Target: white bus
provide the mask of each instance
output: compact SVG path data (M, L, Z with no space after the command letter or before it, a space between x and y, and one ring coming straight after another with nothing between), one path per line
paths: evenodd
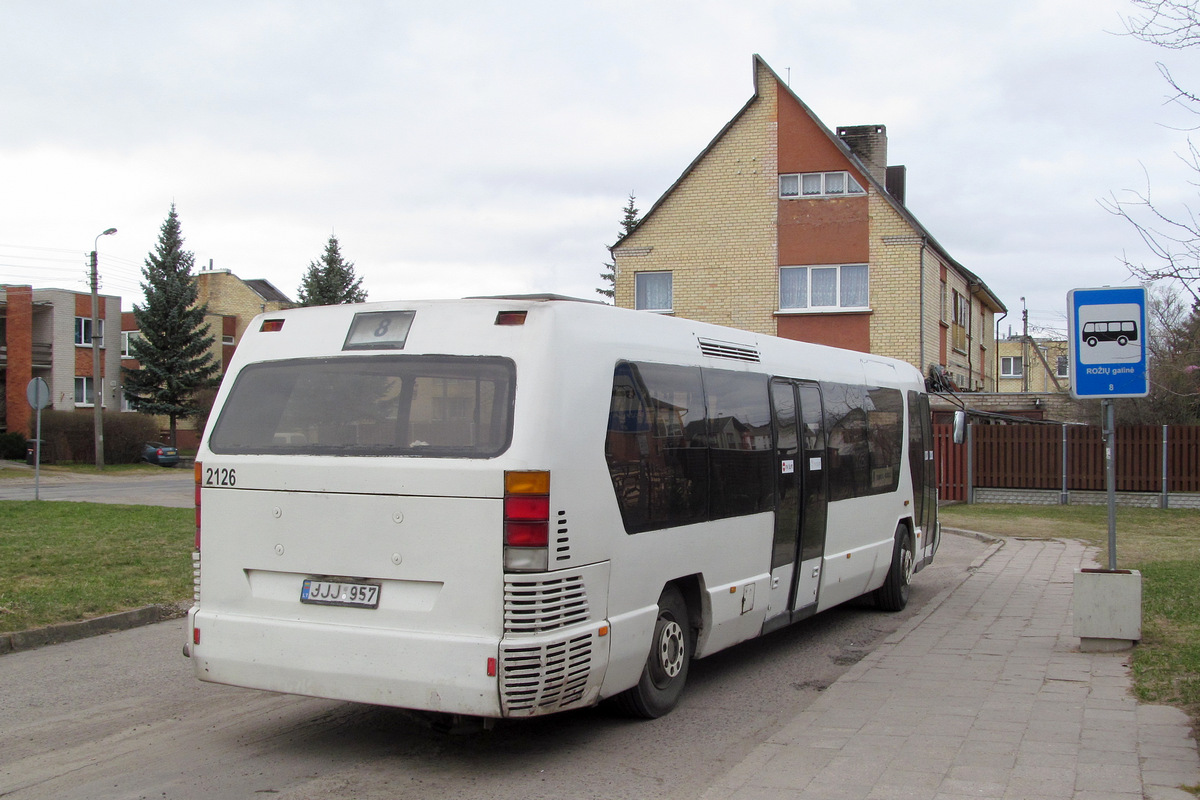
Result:
M607 698L632 715L654 718L670 711L681 693L690 662L865 594L889 611L906 605L911 575L932 560L939 539L929 409L921 373L904 362L568 298L533 296L317 307L258 316L240 343L219 392L197 460L196 601L188 616L186 651L201 681L488 719L525 717L590 706Z

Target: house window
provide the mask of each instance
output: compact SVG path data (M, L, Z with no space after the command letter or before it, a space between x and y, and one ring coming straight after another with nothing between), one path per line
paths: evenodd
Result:
M132 349L133 340L140 337L140 332L135 330L122 331L121 336L121 356L124 358L133 358Z
M672 283L672 272L643 272L636 274L636 285L635 308L639 310L644 310L660 312L671 312L673 308Z
M231 346L235 344L235 337L232 335L222 335L222 345L227 346Z
M779 194L781 198L810 197L834 197L865 194L863 187L846 171L833 172L779 175Z
M849 265L798 267L784 267L780 269L780 311L806 311L844 309L863 310L869 308L869 267L863 263Z
M91 346L92 342L92 320L88 317L75 317L75 344L78 346ZM97 337L100 347L104 347L104 319L97 319Z
M1056 359L1056 377L1069 377L1069 356L1065 355L1059 355Z
M74 379L74 402L76 406L83 406L94 407L94 381L92 377L86 376L76 376Z
M967 333L970 314L970 306L968 298L957 291L953 291L953 316L951 328L953 348L961 352L966 352L968 341Z
M1001 358L1001 377L1015 378L1023 376L1023 360L1021 356L1005 356Z

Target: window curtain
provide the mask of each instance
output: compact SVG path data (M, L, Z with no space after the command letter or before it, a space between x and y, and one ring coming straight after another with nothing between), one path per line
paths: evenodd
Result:
M781 268L780 273L780 309L796 309L807 308L808 304L807 289L807 268Z
M864 265L853 265L841 267L841 300L840 305L847 308L868 307L868 267Z
M654 273L638 273L636 284L636 308L642 310L670 310L672 306L672 277L670 272L656 272Z

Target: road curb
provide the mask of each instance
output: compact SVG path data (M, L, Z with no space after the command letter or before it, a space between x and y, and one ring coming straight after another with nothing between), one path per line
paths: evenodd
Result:
M977 570L1006 543L1004 538L985 533L963 529L944 526L940 529L944 532L975 539L989 545L985 552L974 561L968 568L969 573Z
M34 629L9 633L0 633L0 655L42 647L147 625L185 616L191 601L177 604L158 604L81 621L62 623Z

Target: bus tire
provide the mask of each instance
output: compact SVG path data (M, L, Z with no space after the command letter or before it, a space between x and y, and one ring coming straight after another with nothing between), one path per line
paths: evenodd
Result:
M677 703L685 684L694 649L693 634L689 620L688 608L680 591L673 585L665 587L658 601L658 611L649 655L638 684L614 697L617 707L627 715L647 719L654 719L669 713Z
M875 591L876 604L883 610L893 612L903 610L907 604L910 590L910 584L914 567L914 558L911 533L907 525L902 523L898 526L894 539L894 545L891 564L883 585Z

